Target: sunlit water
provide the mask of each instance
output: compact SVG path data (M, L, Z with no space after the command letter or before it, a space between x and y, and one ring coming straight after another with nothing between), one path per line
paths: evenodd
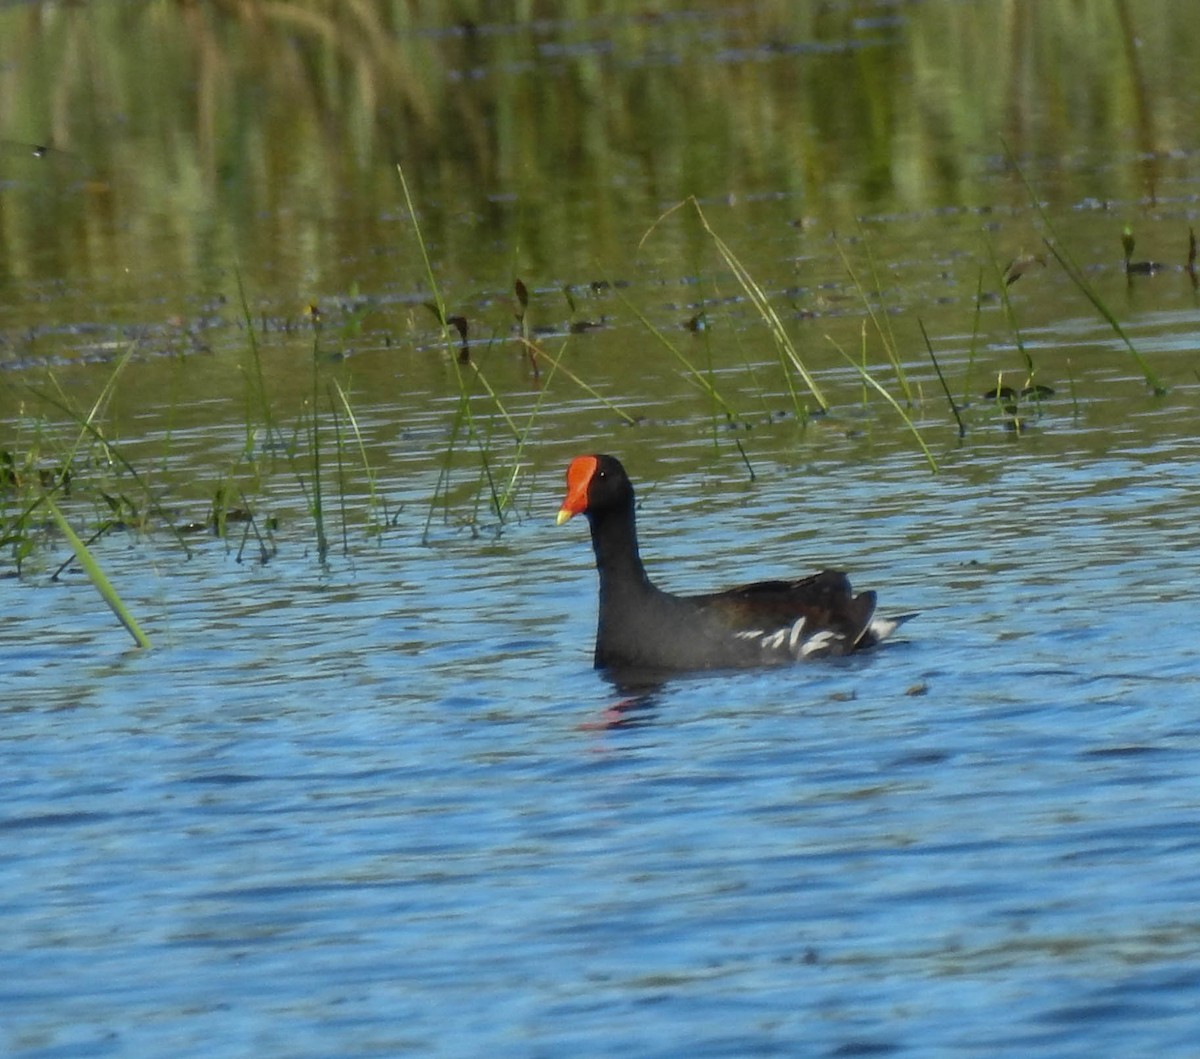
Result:
M880 592L884 610L919 610L904 642L851 662L678 680L633 703L590 669L594 579L583 525L551 526L557 487L547 484L543 512L492 542L459 539L424 548L398 538L323 569L311 557L239 566L220 543L183 562L149 567L139 547L114 539L100 554L160 643L152 652L124 651L77 575L55 588L8 585L1 646L4 681L1 1001L6 1054L26 1056L507 1055L1194 1055L1200 938L1196 772L1200 771L1200 650L1194 631L1196 445L1154 454L1119 452L1067 468L1016 453L983 468L933 478L903 461L765 481L746 503L728 490L703 497L685 481L658 489L642 508L644 548L661 580L678 589L835 562Z

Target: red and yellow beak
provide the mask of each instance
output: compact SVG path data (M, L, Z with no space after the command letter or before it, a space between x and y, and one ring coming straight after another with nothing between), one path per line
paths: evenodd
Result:
M598 460L593 456L580 456L571 461L567 471L567 493L556 519L556 524L561 525L577 514L586 511L588 488L598 466Z

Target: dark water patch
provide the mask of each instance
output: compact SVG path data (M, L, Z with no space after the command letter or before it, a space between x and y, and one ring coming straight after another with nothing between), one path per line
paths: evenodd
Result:
M1153 755L1167 752L1167 748L1157 746L1141 745L1129 745L1125 746L1118 746L1095 748L1083 751L1085 756L1101 758L1111 758L1140 757L1146 755Z
M39 831L47 829L64 827L69 828L82 825L101 824L112 818L110 814L79 811L77 812L45 813L22 817L12 817L0 820L0 831L34 830Z
M863 1057L896 1054L905 1050L904 1046L898 1044L873 1041L855 1041L840 1045L830 1050L827 1054L832 1057Z

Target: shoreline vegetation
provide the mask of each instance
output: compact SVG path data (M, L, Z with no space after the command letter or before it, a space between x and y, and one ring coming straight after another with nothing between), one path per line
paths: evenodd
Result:
M55 526L101 595L140 647L150 645L92 554L89 546L112 532L165 530L189 557L188 535L201 533L237 542L236 558L268 562L276 552L277 516L255 513L265 505L248 494L272 476L293 480L309 519L318 561L324 563L340 540L340 552L349 557L351 521L369 538L379 536L398 519L381 490L350 394L332 372L319 307L309 307L311 392L299 411L285 424L266 380L255 321L239 277L245 344L241 375L244 387L245 445L235 464L220 471L204 521L178 522L168 511L152 470L143 473L104 430L105 415L137 346L124 348L89 409L77 408L49 370L43 387L26 385L30 406L41 406L26 424L33 440L24 450L0 449L0 548L18 577ZM442 328L441 357L453 370L459 391L421 533L427 543L435 515L476 532L499 532L517 505L528 463L526 452L544 402L556 399L559 372L565 385L633 428L639 421L562 363L577 329L533 337L523 325L529 294L519 278L514 285L515 330L504 342L525 350L537 393L531 407L513 411L489 380L467 341L471 322L448 311L417 220L418 211L401 168L397 175L432 293L427 307ZM993 262L1011 345L1024 369L997 375L995 387L975 396L971 392L974 340L961 379L947 380L922 319L917 318L926 351L948 407L947 422L937 423L934 396L915 392L905 362L914 352L899 349L892 326L875 310L883 291L866 289L845 253L846 272L865 306L860 361L839 346L836 350L862 381L861 408L874 419L892 412L901 419L934 475L939 465L923 434L955 424L959 441L999 420L1017 438L1057 390L1040 382L1034 356L1022 341L1019 318L1007 291L1031 265L1015 260L1002 270ZM811 419L842 411L855 400L843 384L836 408L808 367L768 296L693 199L671 208L692 211L726 277L742 288L736 304L750 307L776 347L778 375L767 380L769 365L748 366L758 382L791 400L790 419L803 430ZM741 438L776 418L724 394L712 371L694 362L677 337L660 332L623 293L619 300L681 369L679 377L709 400L714 451L729 437L751 481L756 471ZM1029 192L1045 228L1044 245L1080 294L1115 331L1142 373L1144 388L1157 398L1169 391L1059 240L1032 187ZM60 499L75 513L92 509L88 540L81 540L60 508ZM466 505L455 506L450 481L464 472L476 481ZM1196 287L1195 234L1189 231L1187 263L1179 267ZM1123 232L1129 278L1148 270L1131 259L1133 235ZM51 421L50 412L65 416L77 433L67 445L62 422ZM707 333L713 324L694 317L680 330ZM983 295L976 299L973 336L978 337Z
M299 523L319 562L400 527L428 542L436 523L491 534L532 504L546 418L570 403L636 432L645 412L578 350L618 321L646 364L669 376L687 428L756 478L756 439L779 422L802 436L811 423L850 417L859 429L891 430L935 474L946 446L997 427L1017 439L1050 408L1070 421L1085 401L1074 364L1031 343L1020 291L1052 281L1073 316L1103 321L1138 379L1105 384L1159 399L1189 377L1141 350L1112 299L1115 272L1095 276L1099 231L1131 286L1158 272L1180 273L1195 294L1195 237L1185 213L1164 219L1098 206L1086 236L1068 220L1088 171L1067 178L1055 163L1098 139L1077 129L1080 113L1098 115L1127 160L1105 191L1144 206L1193 173L1182 147L1187 94L1155 96L1155 80L1183 75L1200 33L1190 19L1136 20L1142 4L924 5L869 20L854 6L756 3L735 20L714 3L634 15L621 3L574 4L566 16L532 3L509 22L490 22L475 3L271 4L36 5L0 14L0 282L10 295L0 331L0 576L50 575L63 541L139 647L149 643L96 560L95 543L118 531L163 534L185 556L203 534L223 539L239 561L267 562ZM145 356L186 364L214 338L242 422L240 451L214 453L206 479L182 495L172 476L172 431L152 455L140 455L127 410L145 399L130 371ZM376 341L421 359L438 379L441 429L426 445L437 479L419 513L390 496L369 423L376 406L352 374L369 316ZM968 296L947 309L905 298L877 218L954 209L981 218ZM160 332L121 331L87 367L54 353L56 298L10 303L48 283L136 303L175 274L193 288ZM816 283L796 294L788 270L732 225L728 196L784 198L799 210L789 241L815 234L839 285L841 327L825 326ZM363 245L386 244L387 297L339 285L339 240L356 226L370 228ZM637 270L611 275L603 261L652 261L655 275L689 276L693 299L666 314ZM170 422L196 416L182 366L157 402ZM584 285L552 283L559 241L596 269ZM1019 219L1029 245L1009 253L985 221L992 212ZM1164 264L1134 259L1135 236L1147 227L1172 241ZM141 244L155 248L154 279L136 268ZM280 372L275 341L282 334L295 359Z

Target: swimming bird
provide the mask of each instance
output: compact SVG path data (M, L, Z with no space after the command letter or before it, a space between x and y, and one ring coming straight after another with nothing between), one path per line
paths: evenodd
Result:
M654 672L754 667L849 654L878 645L912 614L889 619L875 617L876 592L854 593L845 573L829 569L795 580L764 581L699 595L674 595L654 586L643 565L637 542L634 488L621 462L610 454L576 456L567 469L567 493L557 517L559 526L579 513L588 519L599 578L599 608L594 667Z

